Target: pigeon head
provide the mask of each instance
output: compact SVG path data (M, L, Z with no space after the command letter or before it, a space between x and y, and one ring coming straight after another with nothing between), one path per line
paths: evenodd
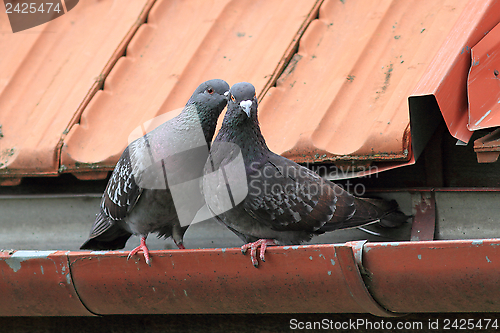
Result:
M246 82L242 82L233 85L230 90L227 97L228 101L228 107L221 127L215 141L226 142L230 142L235 144L243 150L250 152L244 155L245 158L251 155L254 157L264 151L268 152L268 148L262 135L258 119L258 104L254 86Z
M195 100L201 96L205 96L209 95L226 97L223 95L228 91L230 87L224 80L218 79L213 79L204 82L198 86L191 97L190 101Z
M258 103L257 100L254 86L252 84L245 82L241 82L232 86L229 92L228 97L228 110L233 118L234 119L240 119L242 122L249 118L257 120L257 107Z
M217 119L227 103L226 93L229 91L229 85L224 80L218 79L214 79L202 83L196 89L187 103L187 105L195 105L199 116L202 120L207 118L211 119L213 118Z
M214 79L202 83L196 89L186 105L187 106L184 110L188 117L192 117L196 114L198 117L205 135L206 141L210 142L214 133L218 117L227 104L227 97L226 97L230 87L224 80L218 79Z

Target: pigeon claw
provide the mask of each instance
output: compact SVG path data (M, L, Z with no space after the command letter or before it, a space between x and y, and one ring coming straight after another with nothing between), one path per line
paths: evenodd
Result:
M274 240L270 239L260 239L255 242L249 243L242 246L241 250L244 255L249 248L250 250L250 255L253 266L257 268L258 266L257 253L257 249L260 245L260 256L259 256L262 262L265 262L265 252L268 245L277 245Z
M139 252L138 251L142 250L144 255L145 260L148 265L151 266L151 262L150 258L149 251L146 245L146 237L141 237L141 244L135 248L131 251L130 252L127 258L127 260L129 260L131 256L132 256Z
M186 249L182 242L178 242L174 240L174 242L178 248L179 249Z

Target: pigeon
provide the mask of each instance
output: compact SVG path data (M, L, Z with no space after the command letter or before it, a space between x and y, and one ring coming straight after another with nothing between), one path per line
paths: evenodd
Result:
M159 237L172 238L178 248L184 249L183 236L196 213L204 204L203 196L200 190L200 183L210 144L214 135L218 117L226 105L229 86L224 80L214 79L205 82L198 86L179 115L157 127L153 130L129 144L122 154L110 178L101 200L100 210L92 227L89 238L80 248L91 250L112 250L124 248L127 241L132 234L140 236L140 245L131 251L128 258L142 250L147 264L151 265L149 251L146 245L146 239L149 233L157 232Z
M242 81L232 86L228 95L228 106L222 125L212 145L203 176L202 189L209 210L215 218L226 226L246 243L241 249L244 254L250 248L250 255L253 266L258 267L256 252L260 246L260 260L265 262L265 250L268 245L295 245L311 240L314 235L341 229L355 227L386 220L386 226L399 226L410 217L399 211L397 202L374 198L360 198L349 193L334 183L324 179L313 171L273 152L269 149L261 132L257 116L258 105L254 85Z

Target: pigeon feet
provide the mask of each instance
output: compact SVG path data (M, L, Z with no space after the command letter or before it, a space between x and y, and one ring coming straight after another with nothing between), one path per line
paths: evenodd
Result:
M250 255L252 263L257 269L258 265L258 262L256 256L257 249L260 245L261 250L260 251L260 258L264 263L265 261L265 252L268 245L277 245L274 240L270 239L260 239L255 242L246 244L241 247L241 250L244 255L249 248L250 248Z
M174 242L178 248L179 249L185 249L185 247L182 242L178 242L174 240Z
M140 245L133 249L129 254L127 258L127 260L129 260L131 256L135 255L138 251L142 250L144 255L145 260L148 265L151 266L149 251L146 245L146 237L141 237L140 240Z

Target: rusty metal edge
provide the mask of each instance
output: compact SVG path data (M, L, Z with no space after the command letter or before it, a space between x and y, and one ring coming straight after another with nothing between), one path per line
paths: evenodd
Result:
M361 275L362 265L362 249L366 241L361 241L357 242L351 242L344 245L335 245L335 252L341 268L345 281L352 296L359 305L367 312L373 315L381 317L397 317L405 315L391 312L380 305L373 297L368 290Z
M45 260L54 258L63 262L64 262L69 272L67 275L68 283L70 290L70 296L76 296L78 300L72 301L82 306L81 307L75 306L80 310L75 312L69 312L68 309L64 309L65 302L59 302L55 301L50 308L51 314L46 314L46 316L61 316L60 312L66 313L62 316L96 316L96 314L90 311L81 300L75 285L71 271L70 259L68 255L69 251L49 250L38 251L28 250L24 251L12 250L0 250L0 260L7 260L13 257L16 253L27 255L27 257L21 257L20 262L28 260ZM2 271L2 280L5 280L5 276L14 275L16 274L16 269L6 271ZM30 316L41 316L35 311L38 309L33 309L33 312L28 315ZM32 279L36 280L40 280L40 276L35 275L31 275ZM12 280L16 281L20 278L18 276L14 276ZM7 302L9 305L9 300L2 299L3 302ZM49 293L51 292L46 290L41 293ZM60 284L55 284L57 289ZM0 312L0 317L5 315ZM24 312L21 316L27 316ZM22 278L23 286L25 281ZM42 255L38 254L42 251Z
M500 244L500 239L494 238L495 239L472 240L434 241L406 242L374 243L364 243L367 241L354 242L350 242L343 244L332 244L335 250L336 255L339 261L344 278L352 296L363 309L376 316L391 317L404 315L399 313L394 313L381 306L373 297L366 287L362 277L363 268L361 255L375 246L382 249L388 245L392 248L395 247L408 248L419 247L417 248L427 247L435 249L442 247L454 247L461 248L469 246L477 246L477 244ZM116 257L116 260L124 260L123 253L119 252L106 252L107 256ZM61 256L63 254L70 263L70 252L59 251L55 255ZM99 253L87 251L80 253L84 255L99 255ZM214 252L218 249L205 250L186 250L191 252L210 251ZM71 274L71 280L76 293L80 297L74 283L74 278ZM276 247L277 250L287 252L287 247ZM8 254L0 252L0 257L5 257L12 254ZM72 255L78 255L81 251L74 251ZM89 310L90 316L95 314ZM82 301L83 306L88 309ZM243 256L241 260L246 260ZM374 255L373 251L370 255ZM58 306L57 302L54 306ZM370 248L363 250L366 247Z
M500 145L499 147L500 139L500 128L497 128L488 134L474 141L474 151L476 152L477 158L478 163L492 163L498 160L500 153Z

